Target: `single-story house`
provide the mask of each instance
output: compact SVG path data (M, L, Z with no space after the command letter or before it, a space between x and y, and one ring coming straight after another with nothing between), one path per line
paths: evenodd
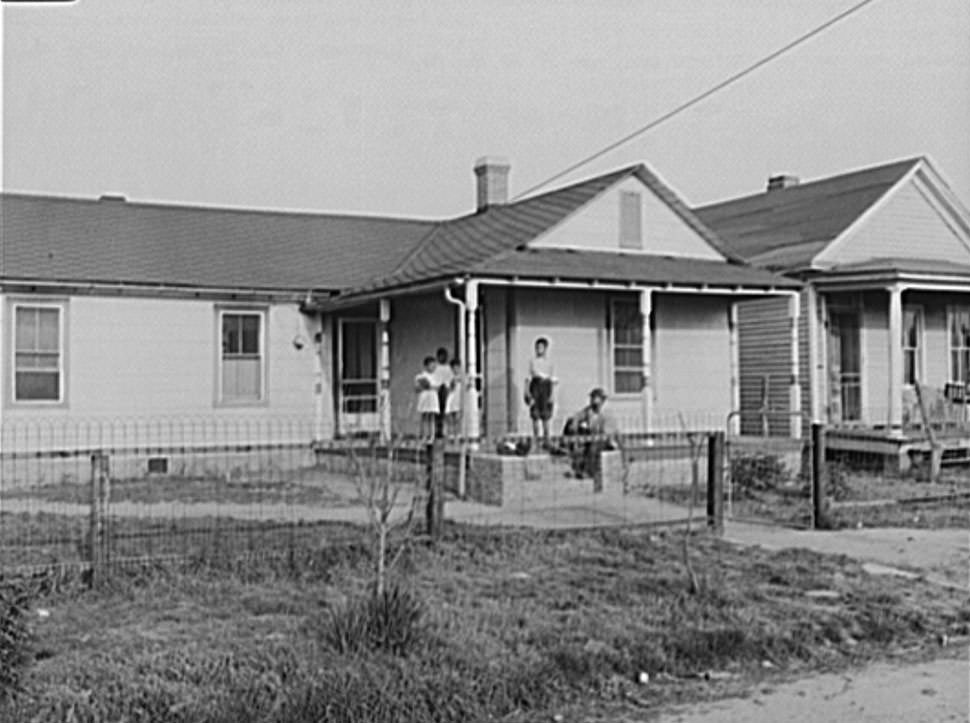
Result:
M802 415L805 420L858 430L859 436L904 439L908 432L925 427L916 391L918 383L931 425L943 430L967 424L966 407L955 401L965 397L970 378L970 215L931 160L918 157L802 183L790 175L770 178L766 191L694 209L697 216L718 235L725 247L751 264L804 282L797 314L801 352ZM786 434L797 410L789 402L785 332L793 311L783 300L765 299L742 304L739 308L742 430L753 433L769 428L772 433Z
M478 203L474 213L444 221L166 205L106 196L96 200L5 193L2 198L0 266L0 446L8 450L32 441L49 446L78 444L146 419L140 435L189 442L198 433L254 438L276 429L279 434L323 440L363 432L399 435L416 432L413 381L423 357L442 345L462 358L469 380L463 429L472 438L529 429L522 387L535 336L547 336L559 379L555 424L583 405L590 387L605 387L619 422L631 430L724 426L739 403L736 304L754 298L795 297L801 282L741 262L658 177L643 165L635 165L514 202L507 201L508 164L485 158L477 165ZM797 371L797 337L789 335L789 369Z

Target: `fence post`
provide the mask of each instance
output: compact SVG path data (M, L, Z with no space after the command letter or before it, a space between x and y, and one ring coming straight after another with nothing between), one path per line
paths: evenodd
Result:
M428 490L426 517L428 535L433 539L440 538L444 507L444 500L443 496L445 469L445 439L438 438L427 446L428 460L427 478Z
M716 431L708 436L707 505L707 519L708 527L718 535L723 534L724 522L724 510L723 506L724 486L725 431Z
M822 423L813 423L811 429L811 486L812 508L812 529L820 529L825 527L825 519L824 500L826 467L825 462L825 429Z
M91 580L93 588L101 586L106 579L110 537L107 528L107 511L110 492L109 487L108 458L103 452L97 452L91 455L91 509L89 534L91 569Z

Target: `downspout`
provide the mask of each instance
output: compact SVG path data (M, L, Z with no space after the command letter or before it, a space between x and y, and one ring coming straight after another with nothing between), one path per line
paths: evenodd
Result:
M468 365L466 327L466 305L464 301L451 296L451 288L446 286L444 290L444 296L447 302L454 304L458 307L459 321L458 327L459 345L459 356L465 373L462 382L462 392L459 397L459 415L461 422L461 432L459 452L458 483L458 496L464 499L466 492L467 432L467 423L464 411L466 395L465 386L468 382L467 365Z

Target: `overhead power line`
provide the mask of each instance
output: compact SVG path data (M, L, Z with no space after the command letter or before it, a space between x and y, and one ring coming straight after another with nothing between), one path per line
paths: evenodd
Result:
M877 0L864 0L826 21L715 85L617 140L529 188L515 196L513 200L518 200L565 176L610 152L624 145L740 80L746 76L789 52L814 37L861 10Z

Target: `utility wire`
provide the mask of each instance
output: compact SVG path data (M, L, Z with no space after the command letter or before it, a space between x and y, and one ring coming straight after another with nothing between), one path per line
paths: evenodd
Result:
M876 0L862 0L862 1L833 17L726 79L630 133L520 193L512 199L516 201L532 193L633 140L738 81L758 69L771 62L864 8Z

